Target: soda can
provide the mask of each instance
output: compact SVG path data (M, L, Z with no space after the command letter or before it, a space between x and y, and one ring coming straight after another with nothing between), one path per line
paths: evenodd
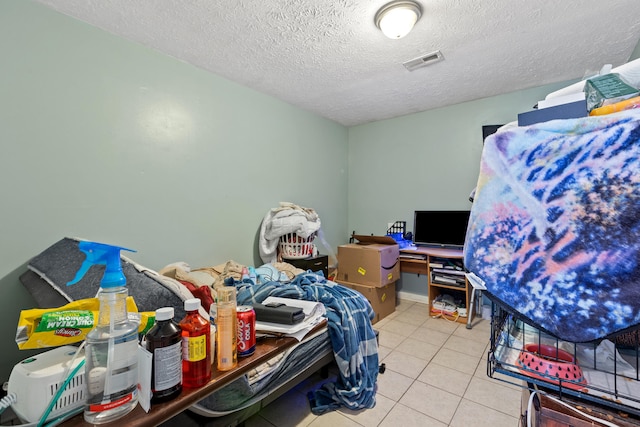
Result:
M237 353L238 357L247 357L255 352L256 343L255 324L256 320L254 308L250 306L239 306L237 309L237 320L238 324L237 331Z

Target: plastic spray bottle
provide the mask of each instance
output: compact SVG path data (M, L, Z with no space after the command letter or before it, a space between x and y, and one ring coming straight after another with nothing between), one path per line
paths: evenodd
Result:
M87 257L75 277L67 286L77 283L93 265L105 265L105 272L97 295L100 304L98 324L87 334L85 356L86 354L85 375L87 386L87 400L85 404L84 418L88 423L99 424L112 421L128 413L136 407L138 399L137 391L138 379L138 321L129 320L126 305L127 292L126 279L122 271L120 255L121 250L136 252L130 249L95 242L81 241L78 246Z

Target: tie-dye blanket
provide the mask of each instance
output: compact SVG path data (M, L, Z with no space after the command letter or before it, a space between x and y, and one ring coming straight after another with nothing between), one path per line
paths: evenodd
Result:
M525 127L506 129L487 138L482 155L481 168L464 249L465 266L484 281L491 298L533 325L566 341L584 342L598 339L640 326L640 110L632 110L606 116L566 120L556 120Z

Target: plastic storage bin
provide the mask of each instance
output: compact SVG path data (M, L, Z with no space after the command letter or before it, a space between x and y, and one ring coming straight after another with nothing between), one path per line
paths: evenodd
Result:
M280 237L279 242L279 252L283 259L301 259L310 257L314 255L314 241L316 236L316 232L306 238L301 237L295 233L288 233Z

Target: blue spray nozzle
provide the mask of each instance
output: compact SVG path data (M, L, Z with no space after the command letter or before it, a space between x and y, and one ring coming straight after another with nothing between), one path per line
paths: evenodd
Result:
M82 279L92 265L105 265L105 272L99 285L103 288L126 286L126 280L121 267L120 251L124 250L132 252L136 252L135 250L101 243L86 241L81 241L78 245L79 249L86 255L86 258L73 280L67 283L67 286L74 285Z

